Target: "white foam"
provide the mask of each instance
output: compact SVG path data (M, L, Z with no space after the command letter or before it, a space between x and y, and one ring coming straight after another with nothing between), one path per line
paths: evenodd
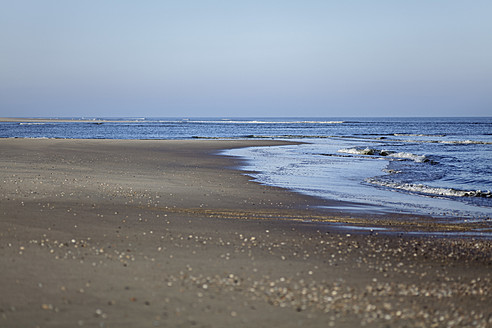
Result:
M345 149L341 149L337 152L344 153L358 155L379 155L379 151L375 149L369 148L362 149L354 148L349 148Z
M472 190L467 191L465 190L459 190L450 188L446 188L432 187L421 184L403 184L392 182L382 181L371 178L365 180L366 182L377 185L394 189L403 190L411 192L415 192L424 194L433 195L453 197L480 197L491 198L492 194L490 191Z
M338 124L347 123L344 121L272 121L264 120L266 121L260 120L219 120L211 121L205 120L199 121L186 120L187 123L204 123L211 124L209 123L218 124ZM177 122L184 122L182 121L174 121Z
M397 136L410 136L427 137L444 137L447 135L441 135L423 134L419 134L401 133L395 133L392 135Z
M394 139L391 141L395 141L409 143L426 143L447 144L465 145L472 144L483 144L485 145L492 144L492 142L488 141L476 140L425 140L405 139Z
M471 140L458 140L454 141L439 141L439 143L448 144L492 144L492 142L481 141Z
M337 152L358 155L370 155L383 156L383 157L387 156L398 159L407 159L412 160L416 162L426 162L430 160L424 155L418 155L406 152L401 152L397 153L392 151L385 150L381 150L370 148L366 148L362 149L358 148L350 148L346 149L341 149Z
M388 154L388 156L401 159L407 159L412 160L416 162L425 162L429 161L427 157L424 155L418 155L406 152L401 152L397 153L394 153Z

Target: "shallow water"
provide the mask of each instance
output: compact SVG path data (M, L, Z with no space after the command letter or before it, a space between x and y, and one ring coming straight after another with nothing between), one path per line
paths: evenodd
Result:
M492 214L489 198L462 197L432 194L397 189L373 183L371 181L385 181L388 167L392 167L393 159L379 158L367 158L356 156L336 156L337 149L343 146L336 141L325 141L312 144L305 144L296 146L262 147L229 150L224 153L229 155L240 156L246 159L244 170L258 172L250 174L257 182L291 189L301 193L336 200L367 204L372 206L362 207L358 205L344 210L355 212L375 213L380 212L396 212L437 216L474 218L486 221ZM333 156L317 155L329 151ZM403 164L413 167L413 163L405 163L411 160L405 160Z

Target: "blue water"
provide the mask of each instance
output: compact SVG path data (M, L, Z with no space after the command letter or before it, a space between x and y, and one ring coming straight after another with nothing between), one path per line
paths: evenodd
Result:
M292 189L302 193L330 199L347 200L360 204L346 210L400 212L482 220L489 221L492 213L492 118L363 118L229 119L182 119L172 118L132 119L124 118L107 122L94 121L90 122L21 123L11 122L0 123L0 138L157 139L226 138L263 138L302 141L301 145L270 147L257 147L227 151L227 155L242 156L247 160L245 165L248 170L259 172L252 175L258 182Z

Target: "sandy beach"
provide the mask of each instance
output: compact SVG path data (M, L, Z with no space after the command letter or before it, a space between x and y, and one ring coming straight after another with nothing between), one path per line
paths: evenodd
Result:
M218 150L236 147L282 145L282 141L264 140L120 140L0 139L0 327L391 327L492 327L492 241L472 238L440 238L402 233L378 233L377 227L398 227L398 231L458 231L468 229L462 225L434 223L430 219L395 215L354 217L346 213L319 209L318 205L333 206L338 204L255 183L237 168L239 159L217 155ZM340 229L334 223L376 227L372 232Z

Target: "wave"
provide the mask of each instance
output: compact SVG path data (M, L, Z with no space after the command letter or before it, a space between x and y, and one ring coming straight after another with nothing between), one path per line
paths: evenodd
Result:
M441 134L421 134L399 133L389 133L387 134L362 134L355 136L337 136L340 138L355 139L380 140L384 140L393 142L416 143L425 143L448 144L455 144L459 145L476 144L480 145L481 144L485 145L492 144L492 141L476 140L467 139L463 140L455 140L449 139L449 135ZM423 137L428 138L426 139L399 139L388 138L393 136L398 137ZM445 138L448 137L448 139L441 140L435 139L428 139L429 138ZM479 136L486 136L490 134L482 134Z
M246 135L242 137L249 138L265 138L284 139L324 139L333 138L333 136L310 135L309 135Z
M47 123L37 122L23 122L19 123L19 125L44 125Z
M341 149L337 151L340 153L344 153L356 155L380 156L385 157L391 157L397 159L411 160L415 162L422 163L432 161L424 155L418 155L406 152L396 152L385 150L381 150L370 148L349 148L347 149Z
M492 144L492 141L474 140L466 139L468 140L445 140L407 139L396 139L388 138L388 136L409 136L411 135L394 134L380 134L365 134L361 136L337 136L338 138L355 139L377 140L378 141L383 140L392 142L413 143L420 144L418 143L445 144L466 145L470 144L483 145L487 145ZM412 135L410 136L435 137L440 137L442 136L430 135Z
M347 123L344 121L279 121L247 120L241 121L243 120L229 120L226 119L222 120L187 120L165 121L158 121L163 123L166 122L187 123L194 124L192 123L205 124L340 124Z
M492 144L492 142L487 141L475 140L409 140L395 139L394 141L409 143L426 143L447 144L465 145L470 144L484 144L482 145Z
M387 135L400 136L410 136L427 137L444 137L447 135L441 134L420 134L402 133L395 133L393 134L389 134Z
M446 137L446 135L444 134L427 134L409 133L364 133L359 135L364 136L384 136L382 137L389 136L405 136L424 137Z
M241 135L239 136L223 136L219 137L209 136L211 137L205 136L192 136L192 138L215 139L243 139L241 138L250 139L322 139L335 138L332 136L327 136L305 135Z
M424 155L418 155L406 152L401 152L397 153L394 153L387 155L394 158L403 159L407 159L412 160L419 163L426 162L431 162L429 161L431 160Z
M373 178L365 179L365 181L372 184L390 188L395 189L424 194L431 195L454 197L475 197L492 198L492 192L488 191L474 190L463 190L448 188L432 187L421 184L398 183L394 182L390 182L377 180Z
M439 141L436 143L449 144L492 144L492 142L483 141L469 140L454 140L456 141L451 140L449 141Z

